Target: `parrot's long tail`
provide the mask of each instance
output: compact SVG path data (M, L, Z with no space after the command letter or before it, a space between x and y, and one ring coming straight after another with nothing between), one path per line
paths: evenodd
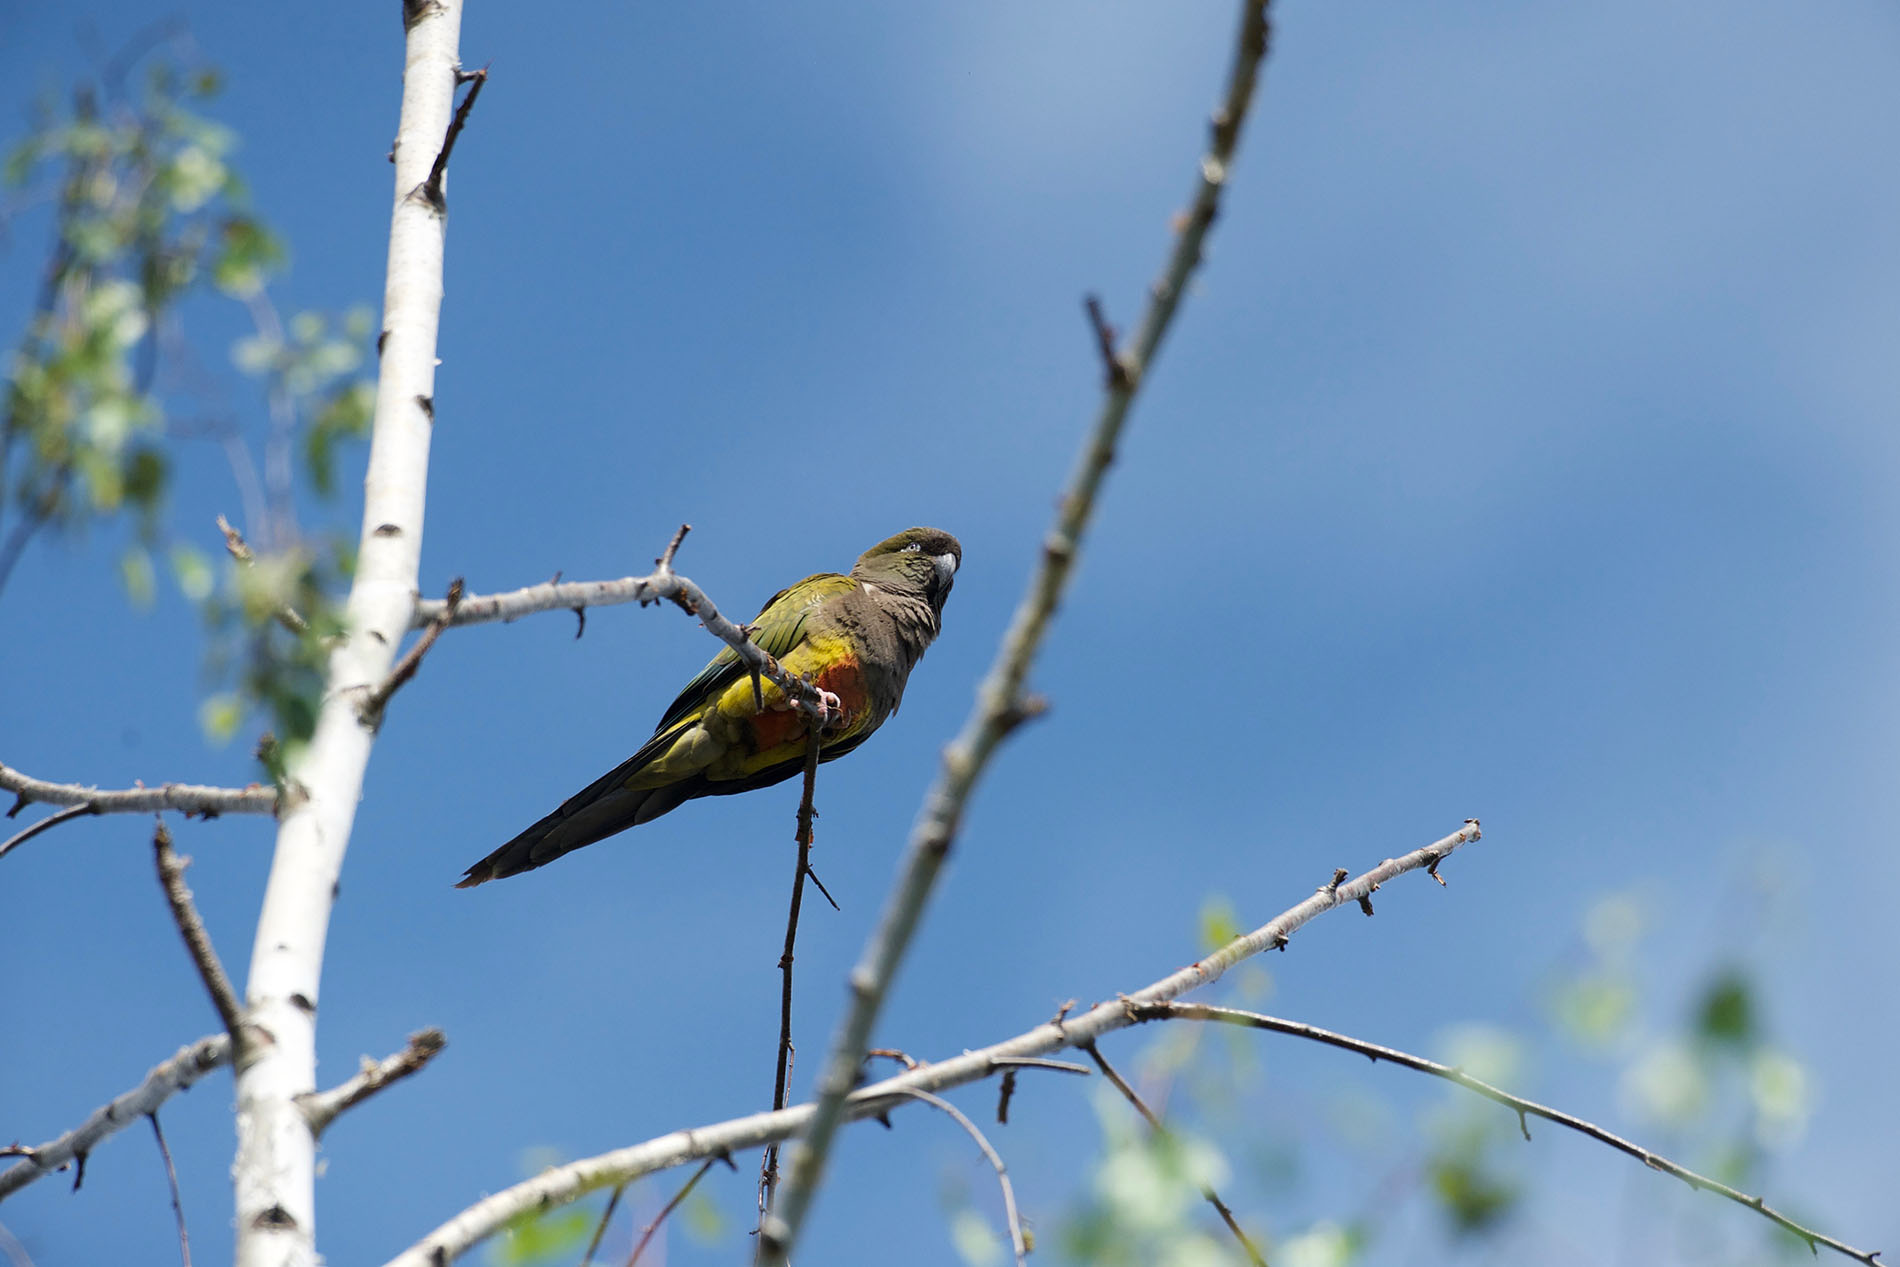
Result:
M690 780L655 788L628 788L626 784L636 772L652 762L654 744L649 744L633 757L569 799L558 808L469 868L455 888L467 888L541 867L564 854L664 814L694 794Z

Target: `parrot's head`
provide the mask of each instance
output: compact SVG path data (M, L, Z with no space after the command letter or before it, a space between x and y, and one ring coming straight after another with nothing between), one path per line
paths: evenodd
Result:
M853 576L889 591L915 594L925 599L936 612L940 613L951 589L961 560L961 545L953 535L933 528L914 527L887 539L862 554L853 569Z

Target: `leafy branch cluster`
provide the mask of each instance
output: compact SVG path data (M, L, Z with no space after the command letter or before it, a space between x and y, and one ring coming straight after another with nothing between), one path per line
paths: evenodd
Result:
M152 57L136 87L127 84L143 50L133 49L64 95L46 95L3 164L9 226L50 208L50 246L23 335L6 362L0 434L0 590L35 537L81 533L88 525L124 520L129 528L118 566L125 591L139 607L156 601L161 557L184 598L200 608L212 634L208 677L226 685L206 702L206 733L226 740L259 710L283 741L297 742L310 734L326 642L337 631L333 596L347 582L351 561L346 546L307 540L296 522L299 493L331 499L341 444L367 433L375 387L362 372L373 319L366 308L335 318L309 311L281 319L266 290L288 261L281 240L251 208L233 160L236 134L202 112L221 87L216 70L163 55ZM166 519L177 441L196 439L219 445L230 465L246 530L227 533L228 558L199 546L213 527L200 521L179 534ZM235 366L261 386L264 419L251 424L223 401L217 378L194 360L182 334L181 310L198 294L241 305L254 328L231 349Z

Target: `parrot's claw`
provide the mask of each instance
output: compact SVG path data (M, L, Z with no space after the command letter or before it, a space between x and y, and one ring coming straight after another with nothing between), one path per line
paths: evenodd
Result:
M835 723L842 722L845 716L845 708L839 696L830 691L819 688L817 692L818 725L821 730L828 728Z

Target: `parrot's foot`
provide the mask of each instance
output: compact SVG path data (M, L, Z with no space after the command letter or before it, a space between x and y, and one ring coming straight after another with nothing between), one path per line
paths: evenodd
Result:
M819 688L817 692L818 726L822 730L843 722L846 716L846 710L839 696L833 692Z

